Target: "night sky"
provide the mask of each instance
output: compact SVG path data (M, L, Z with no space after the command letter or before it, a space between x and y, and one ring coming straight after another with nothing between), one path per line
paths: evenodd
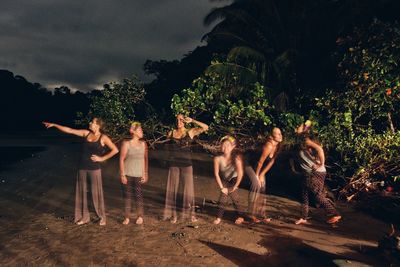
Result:
M231 1L187 0L100 0L73 1L69 0L2 0L0 4L0 52L0 69L7 69L32 81L37 82L50 89L64 84L73 89L87 91L96 88L101 88L102 84L135 74L146 81L152 77L145 77L142 68L146 59L157 60L164 59L169 60L178 59L201 44L201 38L209 29L203 26L203 18L213 7L225 5Z

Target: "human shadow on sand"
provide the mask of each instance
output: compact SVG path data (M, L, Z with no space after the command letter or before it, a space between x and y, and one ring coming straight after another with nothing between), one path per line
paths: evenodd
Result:
M354 262L368 266L388 266L388 263L368 256L357 253L337 254L327 252L308 245L298 238L274 234L273 236L265 236L258 244L268 250L265 254L260 254L236 247L216 243L203 240L197 240L232 262L234 264L240 266L328 266L338 266L333 262L345 262L349 263ZM375 247L365 248L365 253L373 254L378 257Z

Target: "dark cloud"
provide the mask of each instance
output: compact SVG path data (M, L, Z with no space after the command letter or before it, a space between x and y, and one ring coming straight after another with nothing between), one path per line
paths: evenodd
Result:
M155 1L143 0L91 0L81 1L59 0L2 0L0 6L0 35L2 40L0 44L0 69L7 69L24 76L29 80L39 82L46 86L69 85L72 89L89 90L106 82L137 74L143 78L142 66L146 59L176 59L201 44L200 39L207 30L202 24L204 16L214 7L228 2L211 2L207 0L159 0Z

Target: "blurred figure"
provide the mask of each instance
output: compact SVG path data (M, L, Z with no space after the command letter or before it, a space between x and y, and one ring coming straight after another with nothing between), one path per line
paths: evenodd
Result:
M181 113L176 116L176 128L171 131L166 135L169 140L168 149L169 147L169 171L166 192L166 198L163 219L165 220L170 219L171 223L176 223L178 218L176 208L176 203L179 184L179 180L183 178L183 217L190 217L191 222L196 222L197 220L194 209L195 203L192 162L191 149L193 138L208 130L208 125L188 117L184 117ZM193 123L199 126L194 128L186 128L185 125L189 123Z
M305 178L302 184L302 217L295 222L296 225L308 223L309 203L309 193L313 194L317 203L325 209L326 213L331 216L327 221L327 223L333 224L338 222L341 218L334 205L331 201L324 196L323 192L323 188L326 175L325 158L323 147L310 135L311 121L306 121L306 123L302 124L296 129L296 134L299 136L298 153L297 159Z
M106 225L106 217L103 192L102 182L101 167L100 163L103 162L118 153L118 149L108 136L100 132L103 125L102 119L94 118L89 124L89 129L75 129L48 122L43 122L46 128L51 128L53 127L65 133L75 135L84 138L84 142L82 147L82 151L79 163L78 175L76 185L75 208L75 223L78 225L86 224L90 221L90 217L87 200L87 177L89 176L91 183L91 190L94 207L97 214L100 219L100 225ZM108 147L110 151L104 155L104 147Z
M121 147L119 163L120 176L123 192L125 207L125 218L122 224L127 225L130 221L131 213L132 191L134 191L136 203L136 211L137 215L136 224L143 224L143 204L142 185L148 181L148 147L145 141L142 141L143 135L143 131L140 122L132 122L130 129L131 140L123 141Z
M226 136L221 139L221 149L222 155L216 156L214 158L214 175L217 183L220 189L219 205L217 217L214 221L214 224L218 224L221 222L229 197L232 201L237 214L235 224L241 224L244 220L241 214L241 210L239 202L237 189L238 189L243 177L243 161L242 156L235 151L236 145L236 140L231 136Z
M280 129L275 127L272 131L270 136L268 136L267 140L263 147L262 153L258 161L255 173L251 166L246 166L245 170L247 174L251 181L251 190L249 194L249 206L248 210L250 219L255 223L264 222L269 222L271 219L267 217L266 210L266 179L265 177L267 173L272 167L279 152L280 144L283 139L282 134Z

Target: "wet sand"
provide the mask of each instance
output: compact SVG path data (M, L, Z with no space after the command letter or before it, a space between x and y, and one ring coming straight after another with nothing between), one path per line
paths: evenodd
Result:
M92 222L82 226L73 225L74 193L77 161L79 156L80 144L74 139L61 141L42 139L38 141L27 140L19 142L10 138L2 138L0 145L46 146L48 150L36 153L28 159L16 162L0 173L0 266L186 266L336 266L333 260L342 259L341 266L357 266L356 261L372 266L388 266L376 250L377 242L388 228L386 224L343 204L338 204L344 219L335 229L324 222L325 216L323 210L311 209L312 225L297 226L292 223L300 215L300 203L290 198L274 195L268 197L270 216L274 219L268 224L254 224L234 225L234 211L227 211L220 226L213 225L219 191L211 174L211 156L204 153L196 156L198 167L194 170L195 181L196 203L199 207L199 222L192 224L180 220L176 225L161 220L167 176L167 169L160 158L161 153L151 151L149 182L144 187L145 212L144 225L138 226L133 223L126 226L122 225L123 215L122 195L118 175L116 158L103 164L103 178L107 216L107 226L99 226L91 206ZM247 204L248 191L240 188L241 203Z

